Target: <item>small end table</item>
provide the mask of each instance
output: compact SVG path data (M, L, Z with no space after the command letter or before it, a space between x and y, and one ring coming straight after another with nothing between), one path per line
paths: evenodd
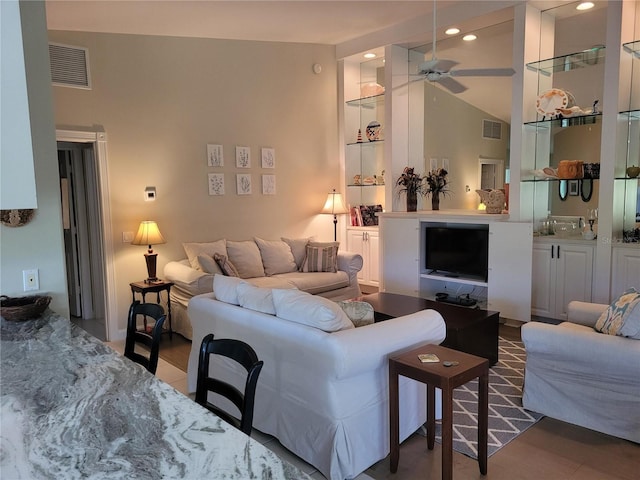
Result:
M167 308L168 332L171 339L172 337L171 308L170 293L171 288L175 283L159 280L154 282L140 281L130 283L133 301L135 302L136 298L136 293L140 293L142 297L142 302L145 302L146 293L156 293L157 295L156 304L161 302L160 292L165 291L167 292ZM147 327L146 322L146 316L144 322L145 332Z
M389 401L390 423L390 469L393 474L397 471L399 459L399 415L398 376L401 375L427 384L427 445L429 450L433 450L435 438L435 387L442 389L442 479L452 480L453 468L453 455L452 451L453 439L452 431L453 423L453 390L478 376L478 458L480 473L485 476L487 472L488 412L488 380L489 360L437 345L428 344L389 358ZM436 354L440 360L438 363L422 363L417 356L426 353ZM443 361L458 362L457 365L445 367Z

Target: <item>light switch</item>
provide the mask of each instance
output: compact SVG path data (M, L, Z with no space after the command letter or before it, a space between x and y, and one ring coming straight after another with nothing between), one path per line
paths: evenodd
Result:
M134 233L129 231L127 232L123 232L122 235L122 242L125 243L130 243L132 242L134 237Z

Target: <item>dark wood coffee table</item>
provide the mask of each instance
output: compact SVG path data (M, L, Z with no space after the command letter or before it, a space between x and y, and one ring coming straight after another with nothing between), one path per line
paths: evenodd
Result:
M494 365L498 360L498 340L499 312L483 310L478 308L470 308L404 295L382 292L359 297L359 300L367 302L373 306L376 322L390 319L410 314L426 309L432 309L438 312L443 316L446 326L446 338L442 345L459 351L486 358Z

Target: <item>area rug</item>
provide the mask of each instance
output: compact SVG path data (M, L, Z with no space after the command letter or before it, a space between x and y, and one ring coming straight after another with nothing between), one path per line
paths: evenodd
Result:
M499 362L490 368L489 383L488 453L490 456L525 431L544 416L522 408L522 393L525 359L524 345L519 341L508 340L499 337ZM454 402L453 449L470 457L477 458L477 379L454 389ZM441 443L441 423L436 423L436 441Z

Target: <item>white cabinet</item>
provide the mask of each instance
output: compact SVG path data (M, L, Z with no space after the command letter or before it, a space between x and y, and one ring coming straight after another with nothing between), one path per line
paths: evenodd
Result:
M347 228L347 250L350 252L359 253L363 258L363 267L358 276L359 283L366 285L379 286L379 233L377 228Z
M612 284L611 299L616 298L626 290L632 287L640 291L640 249L634 245L613 247L613 261Z
M565 320L567 316L567 304L573 300L591 302L591 294L594 258L594 246L589 244L573 243L561 240L555 241L535 239L533 247L532 280L532 314L540 316Z

